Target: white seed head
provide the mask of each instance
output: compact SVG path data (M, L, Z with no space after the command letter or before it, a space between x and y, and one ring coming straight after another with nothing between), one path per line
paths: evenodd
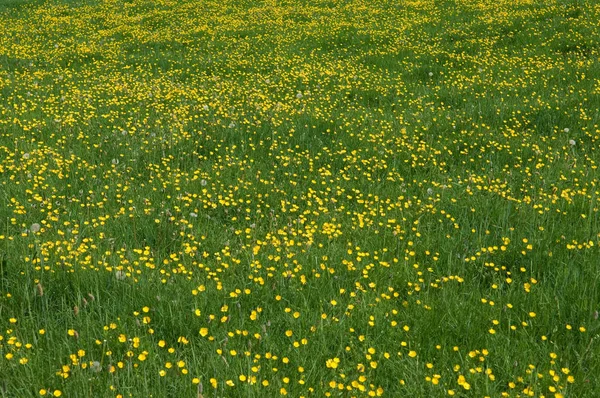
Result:
M100 363L101 362L95 361L94 360L90 366L90 370L97 373L101 371L102 369L102 367Z
M126 277L125 273L121 270L117 270L115 276L117 280L124 280Z

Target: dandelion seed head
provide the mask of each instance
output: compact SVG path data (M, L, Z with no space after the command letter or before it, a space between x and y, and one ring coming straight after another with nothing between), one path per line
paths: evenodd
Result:
M102 369L102 367L100 363L101 362L95 361L94 360L90 366L90 370L91 370L96 373L99 373Z

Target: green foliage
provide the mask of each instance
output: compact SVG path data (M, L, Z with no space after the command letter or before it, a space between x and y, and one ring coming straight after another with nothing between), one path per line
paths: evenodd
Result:
M600 328L599 211L600 7L593 1L482 0L388 1L170 1L32 1L0 0L0 396L197 397L343 396L436 397L596 397L600 395Z

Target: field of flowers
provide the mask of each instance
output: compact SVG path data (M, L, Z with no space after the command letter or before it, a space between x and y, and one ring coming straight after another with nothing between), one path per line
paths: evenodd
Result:
M364 397L600 397L600 2L592 0L80 0L0 0L0 397Z

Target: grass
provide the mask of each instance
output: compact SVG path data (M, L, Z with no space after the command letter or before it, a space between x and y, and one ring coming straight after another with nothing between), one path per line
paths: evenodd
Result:
M599 155L600 124L600 7L596 1L553 0L295 1L24 1L0 0L0 396L135 397L407 396L414 397L597 397L600 393L600 277Z

